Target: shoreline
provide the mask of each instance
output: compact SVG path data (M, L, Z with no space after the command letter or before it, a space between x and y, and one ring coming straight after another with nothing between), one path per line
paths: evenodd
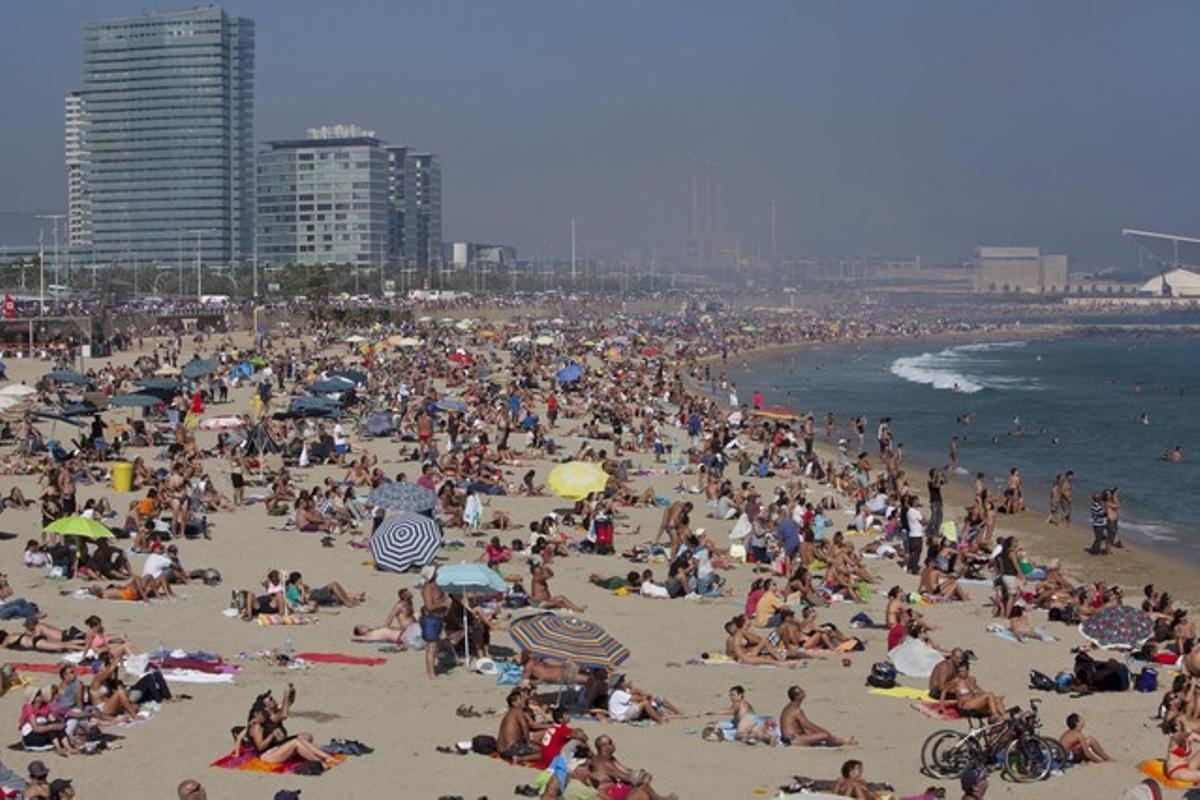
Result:
M1181 598L1193 590L1196 565L1195 556L1185 559L1171 553L1169 544L1158 545L1125 527L1121 536L1125 546L1114 555L1105 557L1090 556L1085 552L1092 539L1091 527L1078 522L1087 517L1090 494L1076 494L1072 511L1073 521L1069 526L1047 524L1041 512L1028 510L1016 516L998 515L995 535L1017 535L1019 541L1036 563L1059 559L1065 572L1078 580L1103 581L1107 584L1120 583L1136 589L1151 582ZM924 343L976 343L1000 336L1012 340L1039 340L1074 335L1088 335L1085 331L1096 329L1094 325L1055 324L944 333L912 339L895 336L884 336L839 342L807 341L773 345L735 353L747 368L768 359L808 351L817 346L852 347L871 344ZM971 480L949 473L944 490L945 519L959 520L965 507L974 501ZM903 473L919 491L931 465L906 458ZM819 435L814 447L823 461L836 457L836 449ZM731 410L726 400L689 378L694 389L713 398L723 409ZM1122 326L1118 333L1149 332L1144 328ZM720 355L712 355L696 361L720 364Z

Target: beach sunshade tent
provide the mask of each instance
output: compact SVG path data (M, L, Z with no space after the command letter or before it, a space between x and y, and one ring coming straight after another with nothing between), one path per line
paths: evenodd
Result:
M614 669L629 659L630 651L595 623L575 618L546 613L525 617L513 622L510 627L510 636L522 651L540 658L560 662L570 661L585 669Z
M64 536L75 536L90 539L97 539L114 538L113 532L103 524L95 520L80 516L68 516L56 520L44 528L45 531Z
M217 360L211 359L195 359L183 367L181 371L182 376L187 379L192 380L204 377L214 372L219 368L220 364Z
M246 449L247 455L261 455L282 453L283 447L272 437L266 424L260 423L247 432Z
M441 543L441 531L436 521L424 515L409 511L389 513L382 521L370 539L369 548L378 570L402 572L413 567L425 566L432 561Z
M438 568L436 583L445 591L452 594L467 595L489 595L504 594L507 590L507 584L497 572L480 563L462 563L454 565L448 565ZM468 611L464 601L464 637L469 636ZM464 638L464 653L471 654L469 639Z
M566 384L574 382L578 380L582 377L582 366L573 363L567 365L558 371L556 375L556 380L561 384Z
M1102 609L1079 625L1080 634L1098 646L1106 648L1130 649L1138 647L1154 633L1154 620L1147 614L1131 606L1120 605Z
M131 407L139 407L143 408L157 406L163 402L160 398L149 394L131 394L127 395L118 395L114 396L109 399L109 404L114 407L122 408Z
M84 386L91 386L92 380L82 373L71 371L56 370L49 373L49 377L57 383Z
M372 505L391 511L403 511L424 512L433 509L437 502L437 493L415 483L406 481L402 483L388 481L382 484L370 492L367 499Z
M586 497L589 493L602 492L607 484L608 476L601 465L590 462L575 461L555 466L550 472L547 478L547 486L558 496L566 499L577 500Z

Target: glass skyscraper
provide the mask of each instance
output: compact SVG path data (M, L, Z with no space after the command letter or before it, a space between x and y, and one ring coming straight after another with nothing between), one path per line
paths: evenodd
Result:
M253 123L254 25L251 20L233 17L217 6L206 6L192 10L86 23L84 28L83 81L74 110L84 116L68 123L86 130L85 152L77 154L76 162L84 165L75 202L85 202L89 213L85 235L100 262L137 260L165 264L194 263L198 242L204 264L228 264L250 257L253 245L255 204Z
M279 266L298 264L342 264L374 266L387 262L392 254L395 221L390 196L389 152L375 134L352 125L309 129L309 138L268 142L269 150L261 152L258 161L258 257Z

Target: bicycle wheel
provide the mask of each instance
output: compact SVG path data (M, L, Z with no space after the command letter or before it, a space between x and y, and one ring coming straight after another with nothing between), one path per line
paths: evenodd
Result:
M972 767L982 765L984 760L982 750L975 739L955 731L944 731L927 741L929 745L928 760L931 774L941 778L957 778Z
M931 777L942 778L950 776L943 775L938 766L938 762L934 755L941 749L954 745L964 736L961 732L952 730L941 730L935 732L926 738L921 749L921 761L924 772Z
M1044 780L1049 774L1054 762L1054 754L1046 741L1036 736L1022 736L1010 744L1005 753L1003 765L1005 774L1015 782L1034 782Z
M1058 740L1048 737L1042 736L1041 738L1049 747L1051 751L1053 761L1051 769L1056 769L1060 770L1065 769L1069 762L1069 755L1066 749Z

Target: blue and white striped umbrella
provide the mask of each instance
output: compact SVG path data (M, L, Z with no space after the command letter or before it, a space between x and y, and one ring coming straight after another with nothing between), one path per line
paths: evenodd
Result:
M442 536L438 523L429 517L410 511L403 511L390 514L384 518L370 540L369 548L379 570L402 572L413 567L425 566L432 561L440 546Z

